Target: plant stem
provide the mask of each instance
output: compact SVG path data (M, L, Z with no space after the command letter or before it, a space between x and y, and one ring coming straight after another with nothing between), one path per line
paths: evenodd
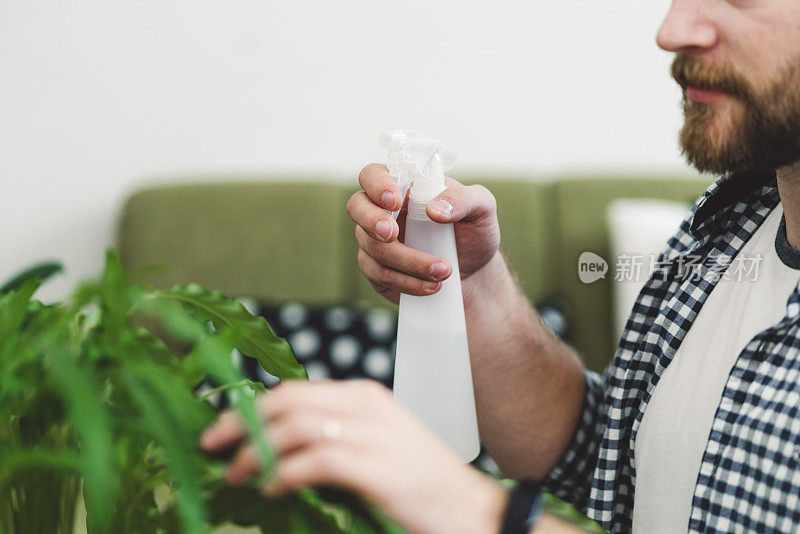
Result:
M249 381L247 380L242 380L242 381L231 383L226 384L213 389L201 395L200 400L206 400L215 394L235 388L247 386Z

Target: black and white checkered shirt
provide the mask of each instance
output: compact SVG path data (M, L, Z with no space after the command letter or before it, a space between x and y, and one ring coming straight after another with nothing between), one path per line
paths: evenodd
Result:
M720 276L722 263L734 258L780 200L774 173L739 175L717 181L703 194L657 261L658 268L640 292L624 331L615 357L603 376L586 372L586 393L580 423L564 456L545 480L545 489L585 511L588 516L615 533L631 531L636 471L634 444L642 418L655 387ZM754 336L738 356L727 379L714 419L695 485L688 532L800 532L800 291L796 287L786 304L786 315L780 322ZM698 276L685 276L682 267L699 257L702 267ZM670 458L663 458L663 469L670 469ZM676 428L675 432L692 432L692 428Z

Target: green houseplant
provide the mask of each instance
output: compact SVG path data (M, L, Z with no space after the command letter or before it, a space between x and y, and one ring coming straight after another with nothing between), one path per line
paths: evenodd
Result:
M282 379L307 379L287 342L274 334L264 319L251 315L238 301L194 285L158 290L130 283L115 252L108 252L105 270L100 280L83 284L66 301L48 306L32 298L42 278L55 269L43 266L13 280L0 290L0 533L73 533L76 505L84 498L88 533L171 532L206 532L224 523L259 527L262 532L364 533L402 531L370 504L347 493L325 488L307 488L281 498L265 499L253 486L233 489L222 486L221 477L224 461L204 455L196 446L199 434L217 414L209 396L220 392L239 413L258 448L266 477L274 464L254 402L255 393L265 388L244 378L231 356L234 349L257 361L264 370ZM211 383L212 391L200 395L198 385Z

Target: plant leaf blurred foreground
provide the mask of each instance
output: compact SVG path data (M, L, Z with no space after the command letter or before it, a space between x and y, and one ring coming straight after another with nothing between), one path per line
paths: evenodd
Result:
M255 395L263 386L245 379L231 356L234 349L257 361L265 371L285 380L308 378L286 341L276 336L263 318L254 317L238 301L194 285L161 291L129 283L117 254L109 251L102 279L84 284L62 303L47 305L32 299L41 278L59 270L51 265L33 269L9 282L0 294L0 532L7 534L71 533L82 493L88 533L206 532L223 523L260 527L262 533L342 533L403 532L370 504L347 493L327 488L306 488L283 497L267 499L258 492L255 481L250 487L228 488L222 483L223 460L204 455L196 445L201 431L217 417L213 404L197 388L208 383L239 413L259 451L266 477L275 465L255 404Z

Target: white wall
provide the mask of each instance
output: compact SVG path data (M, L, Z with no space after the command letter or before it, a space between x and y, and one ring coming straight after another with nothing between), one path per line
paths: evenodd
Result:
M655 32L668 7L668 0L447 1L177 0L113 1L0 0L0 280L37 259L59 258L70 271L44 295L58 295L77 278L99 271L105 246L112 244L115 215L125 193L160 176L199 172L317 170L353 178L364 163L383 159L376 137L384 128L402 126L425 130L447 142L462 155L457 169L524 169L542 173L580 169L686 170L676 148L679 92L668 76L669 56L655 47Z

